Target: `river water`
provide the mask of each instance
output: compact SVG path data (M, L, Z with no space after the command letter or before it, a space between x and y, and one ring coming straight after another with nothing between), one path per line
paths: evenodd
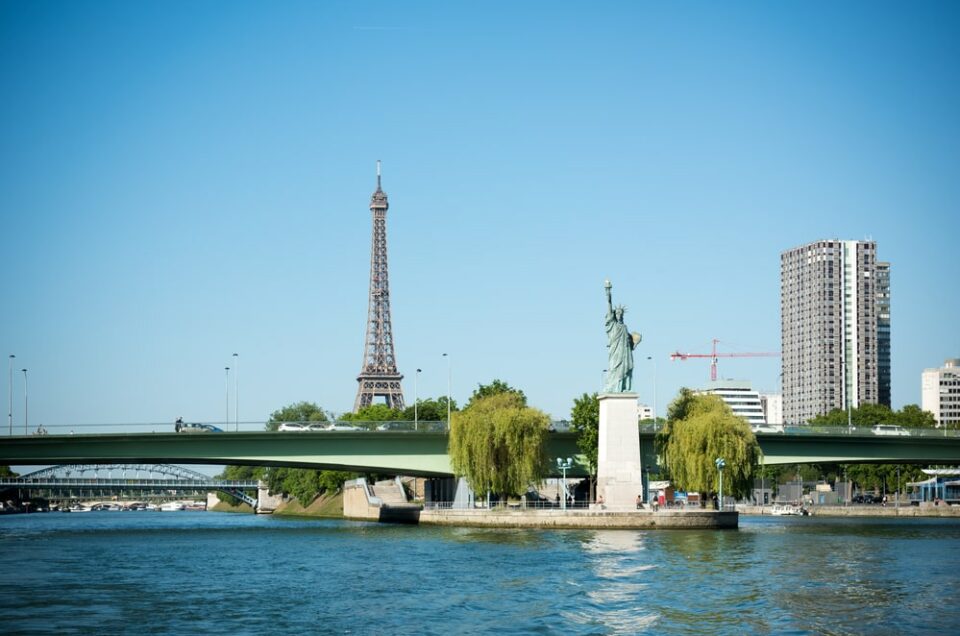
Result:
M960 576L960 520L859 518L853 519L743 517L738 531L533 530L438 528L203 512L97 512L0 516L0 632L7 634L465 634L960 634L960 608L955 599Z

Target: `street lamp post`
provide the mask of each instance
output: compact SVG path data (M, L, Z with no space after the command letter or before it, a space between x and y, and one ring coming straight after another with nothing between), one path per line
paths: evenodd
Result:
M233 353L232 356L234 360L235 394L235 431L239 432L239 390L238 386L239 372L239 353Z
M556 459L558 469L560 469L562 473L562 485L563 495L561 499L561 509L566 511L566 506L568 491L566 484L566 471L572 468L573 463L572 458L569 457L564 460L560 458Z
M225 424L224 429L228 431L229 423L229 373L230 367L226 365L225 370Z
M419 430L418 429L418 379L421 369L417 367L415 375L415 399L414 404L415 414L415 431Z
M725 466L725 460L722 458L718 458L715 460L715 464L718 470L719 476L719 493L718 510L723 510L723 470Z
M12 437L13 431L13 360L17 357L13 354L9 354L9 392L8 411L9 433Z
M608 369L603 369L601 372L601 392L604 392L606 387L606 375L608 371Z
M25 407L24 412L25 435L29 434L28 433L28 390L27 369L23 367L22 371L24 376L24 403Z
M654 430L656 431L658 427L657 395L657 372L656 359L649 355L646 359L652 361L653 365L653 386L654 426Z
M448 364L448 383L447 420L447 429L449 430L450 426L451 412L451 389L452 371L452 367L451 356L448 355L448 353L443 353L442 356L447 358Z

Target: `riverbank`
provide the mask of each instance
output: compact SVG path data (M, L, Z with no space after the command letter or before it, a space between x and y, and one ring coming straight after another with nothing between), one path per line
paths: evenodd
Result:
M915 518L931 517L938 518L960 518L960 506L902 506L898 508L889 505L885 507L879 506L856 505L850 506L833 506L817 505L806 508L810 516L837 517L892 517ZM737 510L742 514L748 516L770 516L774 506L738 506Z
M507 508L488 509L451 509L423 510L419 512L418 523L425 525L476 527L586 529L737 529L739 513L732 511L719 512L710 510L628 511L588 510L514 510Z

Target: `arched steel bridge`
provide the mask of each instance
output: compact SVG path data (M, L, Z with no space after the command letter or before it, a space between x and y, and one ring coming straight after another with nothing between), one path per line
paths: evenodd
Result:
M227 493L252 505L256 504L256 499L245 494L244 490L256 490L259 483L255 480L222 480L179 466L168 464L151 464L87 463L79 464L55 465L14 478L0 478L0 488L47 489L151 490L216 490ZM95 473L91 478L82 475L89 472ZM106 477L99 476L99 472L108 472ZM157 478L150 475L162 475ZM114 472L121 473L115 477ZM129 471L135 475L128 476ZM146 478L140 475L146 473Z
M422 476L448 476L452 474L447 448L447 434L439 432L384 431L359 431L287 432L228 432L187 435L173 433L65 435L29 436L0 438L0 465L35 465L95 463L145 463L285 466L369 472L383 472ZM782 433L757 435L766 464L845 463L960 464L960 436L939 431L912 431L909 436L883 436L864 431L803 427ZM546 451L550 467L555 465L553 458L572 457L576 465L570 475L585 475L583 459L577 447L575 433L557 432L549 434ZM655 466L654 430L641 428L639 435L644 466Z

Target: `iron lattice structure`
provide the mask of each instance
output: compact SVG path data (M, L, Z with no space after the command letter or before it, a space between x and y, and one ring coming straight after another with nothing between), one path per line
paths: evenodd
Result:
M370 207L373 222L368 314L363 363L361 371L357 378L359 384L353 412L374 403L376 397L384 397L387 406L398 410L405 408L401 384L403 377L398 371L394 351L390 306L386 220L389 205L386 193L381 189L380 165L378 161L377 168L377 188L371 198Z

